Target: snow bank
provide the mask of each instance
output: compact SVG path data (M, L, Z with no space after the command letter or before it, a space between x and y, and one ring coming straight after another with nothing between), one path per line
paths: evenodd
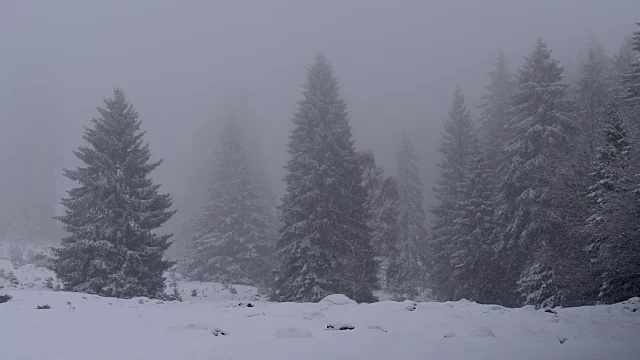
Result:
M337 305L348 305L355 304L357 303L353 300L342 294L335 294L327 296L319 301L320 304Z
M396 302L389 301L371 304L354 304L341 296L334 296L320 303L272 303L264 301L252 301L255 307L238 306L239 301L229 299L226 293L212 286L205 290L208 296L188 298L183 302L133 299L125 300L75 293L13 288L6 288L1 291L13 297L11 301L0 304L0 359L54 359L77 360L149 359L160 360L193 359L201 360L216 359L306 359L310 360L343 359L403 359L407 360L444 359L487 359L498 360L527 359L600 360L635 359L640 352L640 311L634 311L640 299L634 299L615 305L557 309L555 314L529 308L512 309L469 302L426 303ZM36 305L49 304L50 310L36 310ZM352 304L348 306L334 306L334 304Z
M151 359L156 360L263 359L371 359L375 360L476 359L508 360L519 359L607 360L636 359L640 351L640 298L633 298L619 304L576 308L556 308L554 313L527 307L512 309L494 305L483 305L468 301L444 302L387 301L370 304L358 304L342 294L329 295L318 303L269 303L255 288L238 286L232 291L220 284L177 281L184 302L161 301L142 298L124 300L48 289L45 279L53 275L49 270L28 265L16 269L7 261L0 260L0 267L14 272L20 284L3 288L0 292L11 296L12 300L0 304L0 359L48 360L53 359L76 360ZM37 305L50 304L49 310L36 310Z

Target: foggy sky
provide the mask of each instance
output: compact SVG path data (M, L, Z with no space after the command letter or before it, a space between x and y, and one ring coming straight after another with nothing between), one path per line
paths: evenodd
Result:
M235 105L241 102L248 104L264 149L269 176L277 193L282 192L287 139L307 68L316 53L322 51L334 65L349 112L358 149L373 149L377 159L390 175L395 171L394 158L401 132L406 129L418 146L427 209L432 206L430 192L437 175L437 146L454 87L459 83L463 88L474 120L480 115L477 106L488 79L486 74L499 49L505 52L514 71L541 35L567 70L575 69L578 54L593 40L599 41L609 53L615 52L640 19L640 6L636 0L483 0L374 1L370 0L275 1L79 0L0 0L0 174L20 169L20 176L0 176L0 192L35 196L33 181L20 181L21 177L40 176L31 170L34 156L25 155L25 148L36 147L56 169L57 197L72 185L61 178L61 168L78 165L71 151L82 143L82 129L96 113L95 107L117 87L123 88L141 116L155 158L166 159L153 177L174 195L176 207L188 213L201 205L194 204L193 191L202 184L203 165L201 151L219 138L215 131Z

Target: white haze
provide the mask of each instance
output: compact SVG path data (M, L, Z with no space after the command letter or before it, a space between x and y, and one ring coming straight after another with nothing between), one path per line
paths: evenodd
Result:
M299 99L307 67L316 53L322 51L334 65L348 107L358 149L373 149L379 163L391 174L394 170L394 156L401 132L407 130L418 146L427 208L432 206L431 188L437 176L437 146L454 87L461 83L475 119L490 66L498 51L505 51L515 71L538 37L542 36L571 75L578 62L577 55L593 40L600 42L610 54L615 52L640 18L640 4L635 0L484 0L349 1L343 0L303 1L227 1L127 0L99 1L67 0L0 0L0 210L9 213L18 200L44 207L56 201L72 185L61 177L62 169L78 165L71 151L82 143L82 129L96 113L95 107L117 87L123 88L140 114L155 158L166 159L153 177L173 194L180 220L185 222L198 206L217 127L233 110L244 104L254 121L262 145L268 173L276 193L282 193L282 178L291 118ZM56 178L51 190L42 184L48 175L45 169L51 169Z

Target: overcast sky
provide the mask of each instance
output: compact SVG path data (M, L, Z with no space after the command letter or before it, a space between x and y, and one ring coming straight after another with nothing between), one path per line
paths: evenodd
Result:
M71 150L81 144L82 129L96 113L95 108L117 86L123 88L141 115L155 158L165 158L165 163L153 177L175 196L177 206L191 207L188 192L202 172L198 170L199 155L193 153L206 141L216 141L215 124L222 122L229 109L241 102L248 104L256 121L274 190L281 192L286 140L307 67L316 53L322 51L334 65L350 114L358 149L373 149L379 162L392 174L394 170L394 156L401 132L407 129L419 147L426 199L437 175L437 145L454 86L461 84L475 119L479 114L477 107L487 81L486 74L499 49L505 52L515 70L540 35L568 69L575 67L579 54L591 40L597 40L610 52L615 52L640 19L640 3L636 0L458 0L384 1L362 0L283 1L71 0L0 0L0 168L4 175L19 166L22 176L0 176L0 192L35 194L32 181L22 181L25 176L39 176L37 171L28 170L36 155L26 156L22 148L36 147L49 154L44 161L54 163L59 177L61 168L76 165ZM58 196L71 185L57 179Z

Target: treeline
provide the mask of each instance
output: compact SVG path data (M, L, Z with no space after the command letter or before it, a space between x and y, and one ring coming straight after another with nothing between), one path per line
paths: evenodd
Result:
M428 230L418 169L420 162L410 136L405 133L399 141L394 176L385 175L370 151L358 151L353 139L347 109L331 64L320 54L309 68L289 138L284 195L276 206L257 150L250 144L241 119L229 119L216 143L215 162L200 218L196 218L187 256L177 264L182 274L193 280L262 286L275 301L316 301L332 293L341 293L361 302L376 301L375 291L382 290L397 300L427 296L443 300L462 299L509 305L573 305L619 301L640 293L640 147L638 142L640 111L640 31L611 59L598 47L589 50L578 83L563 83L563 70L543 40L538 41L518 72L513 75L503 54L497 57L483 101L481 117L474 122L460 86L456 88L442 137L440 179L434 189L439 203L432 207L433 225ZM89 145L74 152L85 165L64 174L80 184L61 203L68 209L61 219L69 235L56 251L55 270L68 289L112 296L160 296L164 288L162 274L174 264L162 258L171 238L155 231L173 215L170 196L161 193L148 174L161 163L152 163L138 115L119 88L84 134Z
M481 118L475 124L471 119L460 88L456 90L442 141L441 179L436 189L440 204L434 210L435 220L431 235L431 284L436 296L442 299L469 299L481 302L518 306L524 304L569 306L620 301L640 294L640 145L640 31L636 31L615 57L609 58L599 46L589 49L577 83L563 83L563 69L553 57L545 42L539 39L515 76L510 72L505 56L499 55L490 76Z

